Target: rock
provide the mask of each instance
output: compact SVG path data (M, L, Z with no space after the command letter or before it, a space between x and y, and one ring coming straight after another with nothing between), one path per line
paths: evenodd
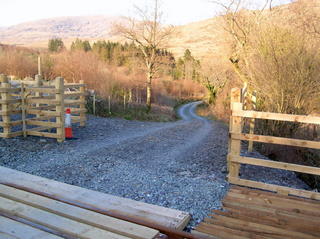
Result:
M223 166L221 169L222 174L223 173L227 173L227 166Z

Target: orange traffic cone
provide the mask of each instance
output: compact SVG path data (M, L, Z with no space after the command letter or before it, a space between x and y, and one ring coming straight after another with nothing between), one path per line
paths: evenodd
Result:
M73 138L72 129L71 115L71 111L70 108L68 108L66 109L65 120L65 137L66 139L70 139Z

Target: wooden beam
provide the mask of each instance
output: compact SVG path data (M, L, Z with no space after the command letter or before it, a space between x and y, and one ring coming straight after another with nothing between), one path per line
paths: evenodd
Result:
M0 100L0 104L10 104L17 103L21 103L21 99L6 99L2 98L2 100Z
M258 166L281 169L286 170L316 175L320 175L320 168L294 164L279 162L268 160L253 158L249 157L245 157L233 155L229 155L231 161L233 162Z
M215 215L215 224L218 225L230 228L237 230L245 231L254 233L269 237L278 236L275 238L285 238L289 239L293 238L298 239L317 239L317 237L315 236L295 231L292 231L267 225L257 223L229 217L221 215Z
M75 97L86 96L86 93L78 92L65 92L64 95L66 97Z
M33 239L37 238L42 239L62 239L62 237L59 237L54 235L30 226L16 221L2 216L0 216L0 237L3 239Z
M85 103L85 101L81 100L65 100L65 106L76 105L86 104Z
M231 184L255 188L276 192L280 190L284 190L288 191L290 195L291 195L308 198L313 199L320 200L320 193L305 190L297 189L281 186L270 184L258 182L250 180L241 179L239 178L229 177L228 179Z
M79 83L65 83L64 86L66 88L76 88L85 87L86 85L87 84Z
M238 88L233 88L231 91L231 111L238 110L242 110L243 106L240 102L241 100L241 90ZM229 137L229 146L228 151L230 154L239 155L241 150L241 142L240 140ZM239 117L231 116L230 121L230 131L240 133L242 133L242 121L241 117ZM229 174L227 174L231 177L238 177L240 168L241 165L237 163L231 162L227 159L228 163L228 170Z
M55 128L60 126L60 124L53 122L40 121L32 120L26 120L26 122L28 125L43 126L47 126L51 128Z
M44 226L58 231L67 235L82 239L95 238L125 239L128 239L128 237L123 236L97 228L81 223L74 221L70 219L59 216L21 203L4 198L0 197L0 211L6 213L10 215L14 215Z
M149 239L153 238L158 235L159 231L124 221L107 216L91 211L76 207L57 201L51 199L27 192L3 185L0 184L0 196L5 198L25 204L66 218L95 227L108 231L121 235L136 239Z
M32 98L28 99L27 97L26 101L26 104L34 104L32 103L42 104L55 105L59 105L60 103L60 101L54 99L50 99L36 98Z
M25 91L29 93L37 92L41 93L54 94L56 93L56 89L51 87L50 88L48 87L34 87L30 88L25 88Z
M60 113L55 111L38 110L34 110L29 108L29 109L26 110L26 113L29 114L37 115L38 113L41 117L41 115L48 116L56 117L60 115Z
M231 136L233 139L249 141L249 140L257 142L275 144L292 146L299 147L311 148L316 149L320 149L320 142L316 141L303 140L279 137L270 136L256 135L246 134L242 134L231 132Z
M106 211L114 212L144 220L146 220L167 227L182 230L186 224L190 219L189 213L180 211L175 209L172 209L137 201L119 197L91 190L63 183L41 177L36 176L0 166L0 183L7 184L5 183L20 185L25 187L37 189L39 191L53 195L80 205L85 205Z
M33 129L28 129L27 131L27 135L34 136L38 136L42 137L53 138L60 139L61 137L62 136L56 133L41 132L32 130Z
M263 119L293 122L301 123L316 124L320 124L320 117L305 115L297 115L287 114L275 113L267 112L249 111L237 110L232 112L232 115L235 116L248 118Z

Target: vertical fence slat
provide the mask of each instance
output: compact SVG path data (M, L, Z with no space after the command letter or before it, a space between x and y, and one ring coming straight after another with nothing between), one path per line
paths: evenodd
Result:
M231 91L231 111L238 110L242 110L241 97L241 90L238 88L233 88ZM230 132L235 133L241 133L242 131L242 118L237 116L232 116L232 112L231 114L230 123ZM229 144L229 155L240 155L241 149L241 140L233 139L232 138L230 133ZM238 177L239 175L240 165L239 163L231 162L228 156L228 167L229 177L239 178Z
M81 95L79 99L80 99L81 103L80 104L80 126L85 126L86 117L85 110L86 109L85 102L85 95L84 97L85 90L85 86L81 86L80 89L80 93L84 94L82 95ZM82 80L80 80L80 84L84 84L84 81Z
M3 127L3 134L4 138L9 138L10 136L11 129L10 125L11 117L9 112L10 110L10 104L7 102L3 102L2 105L2 111L7 113L2 116L2 120L4 124ZM6 75L2 74L0 76L1 87L6 88L11 88L11 84L8 83L8 79ZM1 99L5 101L6 100L10 100L11 97L10 92L5 92L1 93Z
M25 96L25 87L24 83L21 83L21 111L22 127L23 137L27 137L27 133L26 120L26 113Z
M56 101L59 101L59 103L56 107L56 112L60 114L56 118L56 123L57 123L61 126L57 127L57 135L60 137L56 140L59 142L63 142L65 139L64 119L64 79L61 77L57 77L55 80L55 84L56 92L55 97Z

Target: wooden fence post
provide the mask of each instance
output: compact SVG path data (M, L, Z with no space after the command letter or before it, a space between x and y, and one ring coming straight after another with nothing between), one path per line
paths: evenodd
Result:
M108 99L108 104L109 116L111 113L111 97L109 94Z
M42 84L42 79L41 75L36 75L35 78L35 87L40 87ZM35 95L35 97L42 97L42 93L38 92L36 92ZM36 106L37 108L41 106L40 105L39 103L36 103ZM36 116L37 118L40 117L40 114L37 114Z
M249 134L254 134L255 123L255 119L253 118L251 118L249 122ZM256 110L256 94L254 91L251 96L251 102L253 111L254 110ZM248 144L248 152L252 152L253 150L253 141L249 141Z
M26 97L25 92L25 86L23 82L21 84L21 111L22 127L23 137L26 138L27 136L26 118L26 107L25 100L26 102L25 95Z
M81 86L80 88L80 92L84 95L81 95L79 98L81 102L80 105L80 126L85 126L86 119L86 115L85 110L86 109L85 102L85 86ZM82 80L80 80L80 84L84 84L84 81Z
M229 177L238 177L239 175L240 165L239 163L235 163L230 161L230 155L232 155L239 156L241 152L241 140L235 139L232 138L232 133L241 133L242 131L242 119L243 118L239 117L232 116L232 112L238 110L242 110L243 106L241 102L241 89L237 88L233 88L231 91L231 116L230 121L229 146L228 167Z
M64 117L65 119L64 106L64 79L61 77L57 77L55 80L55 88L56 90L55 99L57 103L56 108L56 112L60 114L56 118L56 123L59 124L59 127L57 127L57 135L59 136L57 139L58 142L62 142L65 140Z
M11 119L10 114L10 106L9 102L6 102L6 101L11 99L11 93L8 91L1 93L1 100L5 101L2 104L2 110L4 113L3 117L2 115L3 127L3 134L4 138L9 138L10 136L11 128L10 123ZM8 83L8 79L6 75L2 74L0 76L1 87L4 88L11 88L11 84Z

